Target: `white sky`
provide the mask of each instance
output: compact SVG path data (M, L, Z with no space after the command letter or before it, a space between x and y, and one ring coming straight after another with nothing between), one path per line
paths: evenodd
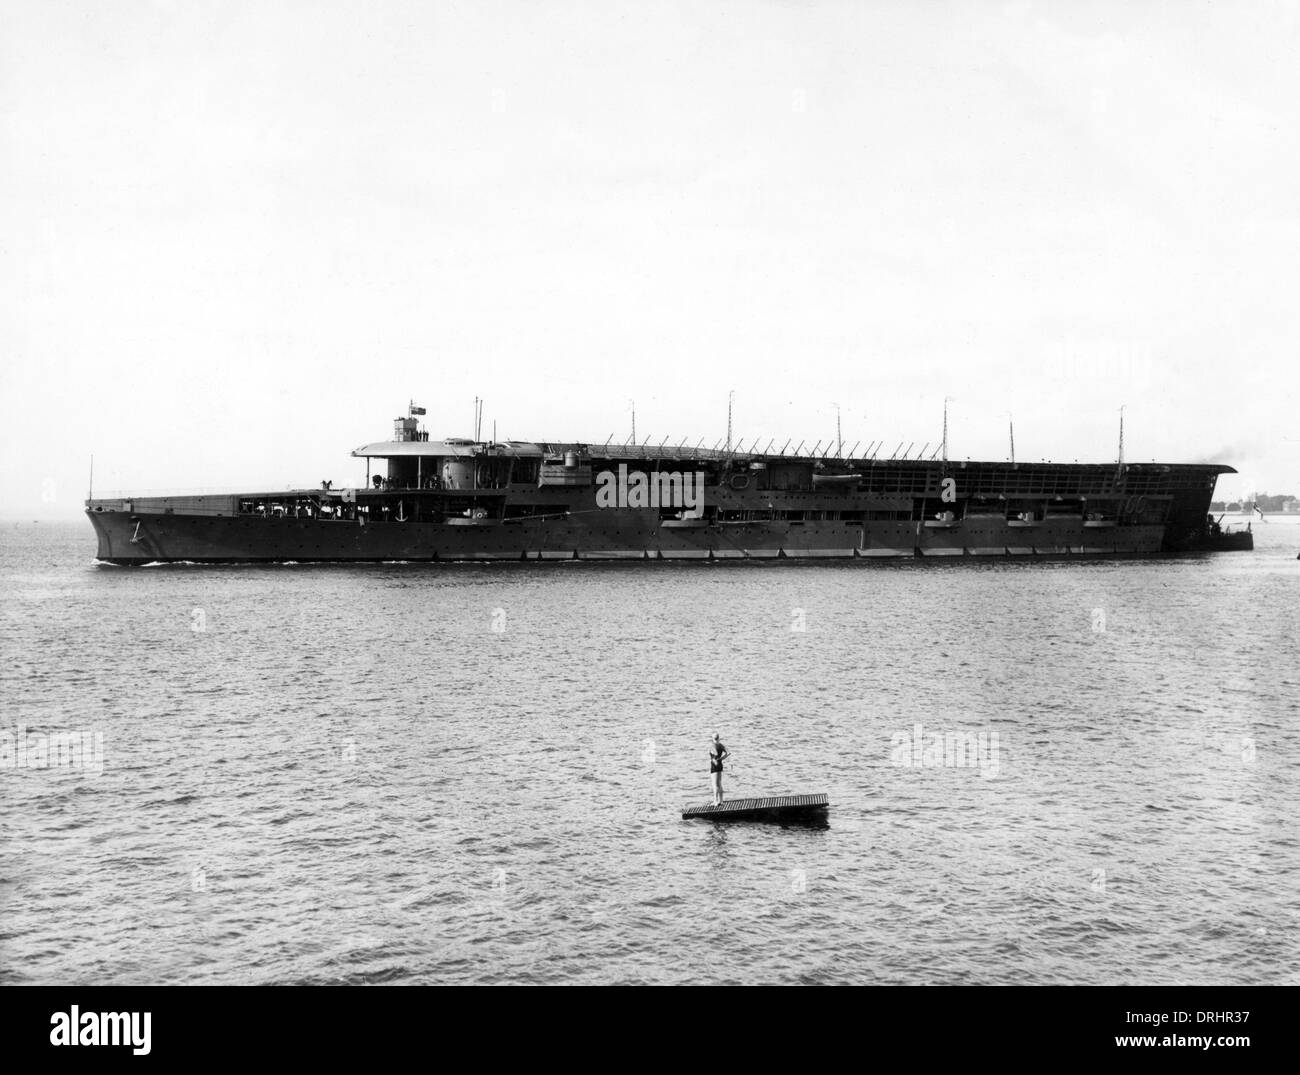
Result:
M473 396L486 397L485 432L527 440L625 438L634 398L640 436L715 440L725 434L727 390L735 388L737 437L827 439L842 407L845 441L938 442L944 396L950 396L952 456L1004 459L1011 411L1019 459L1114 459L1119 407L1126 404L1127 458L1237 465L1219 493L1300 491L1297 350L1300 310L1300 13L1288 3L559 3L73 3L5 1L0 10L0 514L26 518L76 515L94 453L97 490L345 484L365 470L350 449L385 437L410 398L427 407L433 436L470 432Z

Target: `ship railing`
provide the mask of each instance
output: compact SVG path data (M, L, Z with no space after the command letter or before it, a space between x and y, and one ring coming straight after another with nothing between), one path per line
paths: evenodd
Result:
M247 486L238 487L166 488L139 488L103 491L96 489L88 499L98 501L132 499L210 496L271 497L289 495L304 495L323 491L318 483L314 485L288 485L280 489L251 489ZM346 486L336 482L330 492L336 493ZM356 488L364 488L363 484L359 482Z

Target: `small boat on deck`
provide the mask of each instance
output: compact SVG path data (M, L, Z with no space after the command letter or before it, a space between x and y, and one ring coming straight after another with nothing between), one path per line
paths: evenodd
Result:
M682 819L704 819L716 821L745 821L804 822L825 820L829 807L828 796L824 793L759 798L729 799L716 806L711 803L683 806Z

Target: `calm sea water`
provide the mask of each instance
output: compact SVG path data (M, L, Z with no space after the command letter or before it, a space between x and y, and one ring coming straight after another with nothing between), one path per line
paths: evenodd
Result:
M0 538L0 764L0 981L8 983L1295 983L1300 981L1300 659L1300 519L1257 524L1256 552L1162 561L844 564L96 567L89 525L4 524ZM707 741L716 729L735 755L724 785L732 796L827 791L833 803L827 828L682 822L680 804L708 798ZM51 733L85 732L90 750L55 767L31 768Z

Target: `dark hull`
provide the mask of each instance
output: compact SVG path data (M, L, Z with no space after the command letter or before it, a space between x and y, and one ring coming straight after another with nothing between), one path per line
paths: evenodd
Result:
M1248 530L1218 533L1208 533L1194 539L1187 544L1187 551L1198 552L1217 552L1252 551L1254 547L1253 533Z
M1162 551L1163 526L1143 526L1090 530L1075 522L1046 523L1030 532L986 522L935 530L910 522L789 526L781 523L712 526L690 531L663 530L655 518L602 526L591 522L498 524L479 528L432 523L365 523L310 519L222 518L94 512L88 514L98 536L98 560L125 565L158 562L261 562L647 560L833 559L848 560L947 559L969 557L1098 556L1153 554Z

